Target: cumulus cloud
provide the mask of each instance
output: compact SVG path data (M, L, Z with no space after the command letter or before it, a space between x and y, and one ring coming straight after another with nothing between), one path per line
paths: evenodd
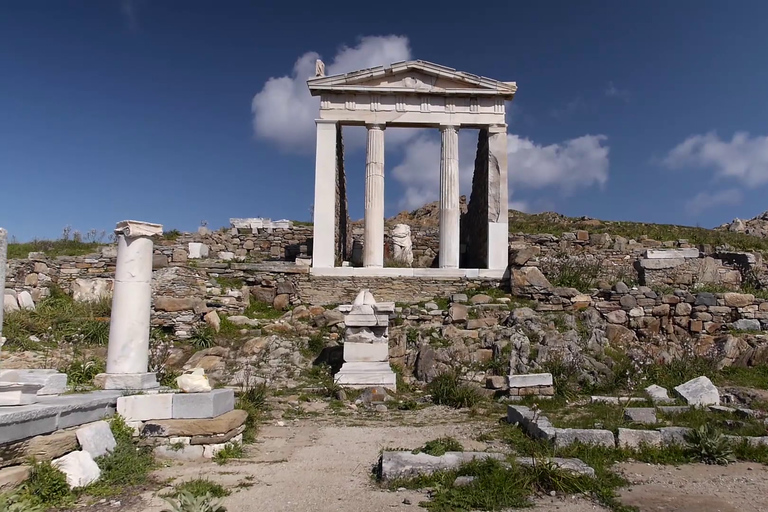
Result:
M270 78L252 100L253 125L256 136L273 142L283 149L298 152L308 152L314 149L315 127L314 121L319 111L319 98L311 96L305 80L314 76L316 59L321 58L317 52L308 52L298 58L290 75ZM403 36L391 35L387 36L363 36L355 47L342 46L330 62L326 62L326 75L333 75L411 59L411 52L408 38ZM361 141L355 136L351 141L345 139L345 145L358 145Z
M721 139L716 133L712 132L703 135L692 135L670 151L662 163L671 168L696 168L713 170L716 177L721 178L731 178L747 186L756 186L768 183L768 136L758 136L752 137L746 132L736 132L730 141Z
M692 215L696 215L708 209L721 206L732 205L737 205L741 203L743 199L743 193L739 190L733 188L714 193L706 192L701 192L686 202L686 211Z
M580 189L595 185L602 186L607 182L609 165L609 147L604 144L606 137L602 135L587 135L560 143L545 146L536 144L528 139L510 134L507 141L510 197L519 188L539 189L552 188L564 195L569 195ZM423 134L405 144L401 163L392 169L392 176L403 186L404 192L399 204L399 208L412 209L439 198L440 138L431 134ZM460 182L462 194L470 194L477 140L477 131L470 130L459 132ZM526 211L530 210L528 202L510 198L510 208Z

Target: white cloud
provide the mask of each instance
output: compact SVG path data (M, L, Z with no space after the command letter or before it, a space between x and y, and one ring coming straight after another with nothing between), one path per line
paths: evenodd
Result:
M530 188L554 187L560 189L561 193L568 195L581 188L587 188L593 185L603 186L607 182L609 165L609 147L603 144L607 138L603 135L586 135L560 143L546 146L538 145L528 139L522 138L516 135L508 135L509 181L511 187L519 186Z
M611 80L607 86L605 90L605 95L608 97L612 97L620 99L625 101L629 101L630 97L630 92L627 90L617 88Z
M602 186L607 182L609 162L608 157L609 147L603 144L607 137L601 135L593 136L589 135L547 146L541 146L515 135L508 135L508 162L510 195L520 188L538 189L552 188L567 196L577 190L595 185ZM399 203L399 208L412 209L439 198L440 138L431 134L423 134L405 144L401 163L392 169L392 176L404 187L404 194ZM477 141L477 130L459 132L460 178L462 194L470 195ZM510 208L526 211L531 207L524 201L510 199Z
M701 192L686 202L686 209L690 214L695 215L699 214L705 210L716 207L730 205L736 205L741 203L743 199L743 195L741 191L737 189L729 189L713 193L705 192Z
M321 58L317 52L308 52L298 58L294 65L291 75L270 78L252 100L253 125L256 136L274 142L283 149L300 152L308 152L314 149L315 129L314 121L319 111L319 99L310 95L306 80L314 76L316 59ZM408 37L392 35L388 36L363 36L355 47L341 46L331 62L326 62L326 75L333 75L411 59L411 54ZM345 141L345 146L361 144L360 136ZM399 139L390 137L393 143Z
M662 163L671 168L693 168L712 169L718 178L732 178L747 186L756 186L768 183L768 136L758 136L752 137L746 132L736 132L730 141L722 140L713 132L703 135L692 135L670 151Z

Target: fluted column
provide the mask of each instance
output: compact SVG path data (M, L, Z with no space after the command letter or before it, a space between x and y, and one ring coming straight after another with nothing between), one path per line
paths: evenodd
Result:
M384 253L384 127L380 125L368 125L367 130L366 175L365 185L364 246L363 263L365 267L383 267Z
M440 192L439 205L440 209L439 218L440 228L439 243L440 241L439 262L439 268L459 268L460 236L459 224L460 220L459 193L458 129L454 126L441 126Z

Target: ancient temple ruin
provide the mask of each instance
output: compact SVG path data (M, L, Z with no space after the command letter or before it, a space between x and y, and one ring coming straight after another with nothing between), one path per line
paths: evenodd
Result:
M324 77L324 65L318 60L316 76L308 81L310 93L321 98L317 130L312 273L318 275L443 275L470 276L503 274L508 262L508 195L505 102L513 99L517 88L515 82L503 82L474 75L417 59L338 75ZM384 148L386 127L437 128L441 131L439 243L439 269L384 269ZM366 126L367 134L363 268L337 268L340 261L345 259L347 214L341 130L345 126ZM463 128L480 129L470 208L464 220L460 216L458 131ZM464 265L460 268L461 245L465 246Z

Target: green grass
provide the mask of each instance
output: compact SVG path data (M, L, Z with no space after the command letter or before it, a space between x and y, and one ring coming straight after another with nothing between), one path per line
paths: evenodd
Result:
M685 411L674 414L666 414L658 411L657 416L661 421L665 421L676 426L686 427L696 429L705 426L713 427L729 435L746 436L753 436L757 437L767 435L766 426L761 420L749 418L737 418L733 414L722 412L715 412L702 408L692 408Z
M177 240L181 235L182 233L180 230L176 229L171 229L169 230L164 230L163 234L163 238L166 240L173 241Z
M22 310L6 314L2 334L8 339L3 349L18 350L28 350L39 349L41 344L45 346L54 346L66 342L71 342L80 344L106 346L109 335L109 318L111 311L111 303L109 299L93 302L77 302L59 288L50 288L51 295L38 303L34 311ZM30 336L36 336L41 342L30 341Z
M22 500L34 505L49 507L63 507L72 504L75 498L67 482L66 477L63 472L54 467L49 461L34 464L29 478L22 484L19 496Z
M285 313L275 309L270 303L262 301L252 300L244 312L244 315L250 318L259 319L278 319Z
M219 465L224 465L232 459L239 459L245 457L245 452L242 444L235 442L230 442L225 445L224 448L218 451L212 459Z
M434 456L441 456L450 451L463 451L463 446L459 441L452 437L448 436L428 441L423 446L413 450L413 454L424 453Z
M483 401L483 397L478 390L468 384L461 381L459 372L455 371L448 371L437 376L427 385L427 390L431 395L434 403L440 405L447 405L456 408L470 408L478 404Z
M598 259L590 260L577 256L564 253L560 253L551 258L544 261L541 268L542 271L553 286L561 287L574 288L585 293L597 285L597 281L603 267L602 261Z
M244 282L242 279L238 278L220 276L215 278L216 283L223 289L240 290L243 286Z
M268 393L268 388L265 383L255 384L250 382L250 378L246 378L243 383L237 397L235 408L244 410L248 413L243 434L243 443L250 443L255 441L259 426L259 422L268 409L267 399Z
M71 361L59 367L59 371L67 375L67 382L76 391L87 389L92 385L95 376L106 371L106 366L104 361L96 358L86 358L82 356L76 355Z

